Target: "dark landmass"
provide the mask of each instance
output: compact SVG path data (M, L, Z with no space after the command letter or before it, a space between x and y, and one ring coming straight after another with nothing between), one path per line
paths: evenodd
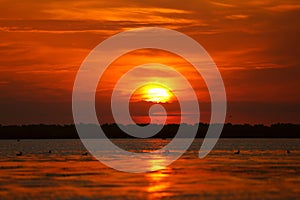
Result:
M0 139L75 139L79 138L76 130L75 125L51 125L39 124L37 125L18 125L0 126ZM228 123L224 125L224 127L220 138L300 138L300 124L287 124L282 123L274 124L270 126L261 125L235 124ZM107 137L112 138L135 138L125 133L115 124L105 124L101 126ZM176 134L178 130L179 124L168 124L170 125L165 125L161 131L151 138L173 138ZM201 138L205 137L209 124L199 123L198 131L196 137ZM194 126L192 125L183 124L184 129L187 134L185 137L189 137L189 130ZM88 126L92 129L98 125L84 124L80 126ZM94 138L93 134L86 137L89 138Z

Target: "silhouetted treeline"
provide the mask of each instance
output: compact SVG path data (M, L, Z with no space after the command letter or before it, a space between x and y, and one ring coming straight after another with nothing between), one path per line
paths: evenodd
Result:
M0 139L74 139L79 138L76 130L75 125L48 125L40 124L38 125L18 125L0 126ZM224 125L224 127L221 136L223 138L300 138L300 124L286 124L280 123L269 126L262 125L234 124L228 123ZM101 126L106 135L110 138L135 138L125 133L115 124L105 124ZM151 138L173 138L176 134L178 130L179 126L178 124L168 124L170 125L165 125L161 131ZM196 137L201 138L205 137L209 124L199 123L199 125ZM193 129L193 125L182 124L183 129L185 134L184 137L192 137L190 129ZM84 124L80 126L88 126L92 128L98 125ZM89 138L93 138L93 134L86 137ZM155 124L150 126L156 126Z

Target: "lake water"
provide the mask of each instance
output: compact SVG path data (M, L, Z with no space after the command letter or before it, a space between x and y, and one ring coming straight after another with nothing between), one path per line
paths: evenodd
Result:
M169 166L161 170L157 171L139 174L120 172L105 166L90 155L84 156L85 149L79 140L23 140L19 141L13 140L0 140L0 199L134 199L271 199L300 199L300 139L220 139L213 151L203 159L198 159L198 150L203 140L196 139L189 150L179 159ZM170 140L152 139L138 140L126 139L112 140L127 150L136 151L138 146L139 150L148 151L159 148L167 144ZM23 156L16 156L17 151L23 151ZM233 154L239 148L240 154ZM292 153L286 153L288 148ZM156 162L153 159L154 168ZM51 155L47 152L51 150Z

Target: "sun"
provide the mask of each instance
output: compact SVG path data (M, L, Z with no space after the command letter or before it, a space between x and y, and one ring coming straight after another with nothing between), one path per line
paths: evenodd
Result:
M144 101L158 103L165 103L171 101L173 95L169 89L161 85L157 84L149 84L142 87L141 87L140 91L141 97Z
M148 89L147 93L147 97L146 101L157 102L157 103L160 102L166 102L170 99L170 95L169 95L167 90L163 88L152 88Z

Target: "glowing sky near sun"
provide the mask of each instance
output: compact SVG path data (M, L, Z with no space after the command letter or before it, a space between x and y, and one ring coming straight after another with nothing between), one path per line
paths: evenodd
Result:
M71 96L74 79L81 63L90 51L100 42L108 37L121 31L133 28L155 26L173 29L184 33L196 40L207 50L218 66L223 77L228 99L228 121L236 123L252 123L299 122L300 106L300 91L299 79L300 27L298 23L300 15L300 4L299 0L259 1L216 0L188 1L135 1L120 0L114 1L52 1L48 0L42 1L0 0L0 11L0 124L57 123L72 123ZM195 74L190 65L180 58L162 51L140 50L115 61L111 67L111 71L106 72L107 77L101 80L105 87L98 87L98 93L96 97L98 104L108 101L107 97L110 93L114 82L130 67L140 65L146 62L161 63L172 66L181 73L188 77L196 91L204 112L203 121L208 121L209 115L209 95L201 77ZM137 72L137 79L141 79L145 76L155 75L157 72L165 74L160 81L165 81L171 84L172 89L177 89L184 94L184 89L175 84L177 78L168 76L168 71L155 68L146 75L141 72ZM177 113L176 106L169 105L173 113ZM104 107L102 112L105 117L106 111Z

